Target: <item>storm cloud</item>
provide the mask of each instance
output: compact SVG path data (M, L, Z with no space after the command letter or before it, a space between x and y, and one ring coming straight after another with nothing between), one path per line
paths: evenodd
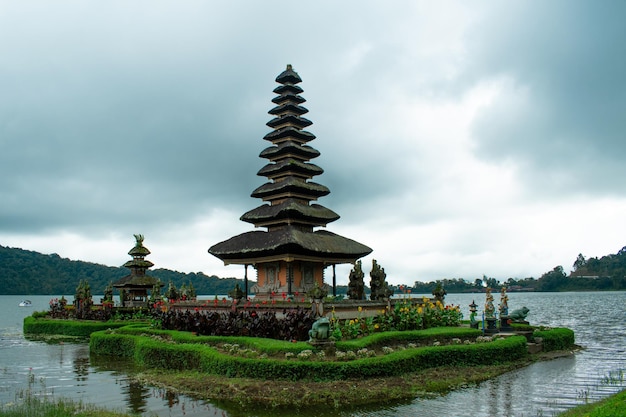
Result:
M332 191L318 202L342 216L327 228L374 248L372 255L385 269L392 284L455 277L536 277L560 264L568 270L579 252L591 257L614 253L624 245L626 126L626 45L626 6L621 1L429 2L285 2L119 1L88 1L0 3L0 244L117 266L126 262L134 233L144 233L156 267L228 276L243 276L243 269L226 267L206 252L210 245L251 229L238 217L261 203L249 194L266 179L255 174L266 162L257 156L265 147L276 76L290 63L300 75L315 141L310 144L322 153L314 162L326 171L314 179ZM338 281L347 282L346 270Z

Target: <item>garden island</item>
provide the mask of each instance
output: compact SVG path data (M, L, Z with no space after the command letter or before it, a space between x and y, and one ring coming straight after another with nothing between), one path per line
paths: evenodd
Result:
M367 296L361 259L373 251L368 246L321 228L340 218L334 211L313 202L331 192L327 187L310 180L324 171L309 161L320 155L309 143L316 137L305 129L313 123L302 116L307 113L298 74L290 66L278 76L269 125L273 130L263 138L271 143L259 156L270 161L257 172L269 180L251 193L265 203L241 216L241 220L267 230L246 232L214 245L207 251L227 264L243 265L245 271L244 288L237 286L226 296L199 302L192 287L175 288L170 281L168 286L147 274L153 265L142 235L135 235L136 242L129 252L132 259L125 264L131 273L109 286L99 304L94 302L88 282L81 280L72 303L63 298L50 301L50 310L25 318L24 331L27 335L46 334L89 337L90 353L132 360L144 370L139 377L149 383L166 386L199 398L229 402L241 407L347 407L409 399L428 393L440 393L465 384L475 383L525 365L552 352L570 351L574 346L574 333L565 328L536 328L526 321L527 310L518 309L509 313L506 289L502 289L497 310L489 288L480 320L476 303L472 303L470 320L463 320L459 306L445 305L445 289L437 288L430 297L416 297L407 292L395 295L387 283L385 269L373 260ZM352 264L347 298L336 295L336 264ZM249 289L248 270L251 266L256 273L256 281ZM325 270L332 269L332 284L326 283ZM119 303L115 304L112 292L119 290Z

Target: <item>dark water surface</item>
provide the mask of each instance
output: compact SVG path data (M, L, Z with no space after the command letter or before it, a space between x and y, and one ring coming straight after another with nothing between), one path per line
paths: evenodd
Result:
M457 390L447 395L426 399L416 399L412 402L354 410L308 410L297 413L292 411L239 410L230 406L220 406L132 382L129 376L134 372L132 364L107 360L89 355L87 343L50 344L25 339L22 330L23 318L35 311L47 310L50 296L0 296L0 406L9 407L27 390L41 395L70 398L120 411L130 411L149 416L318 416L462 416L493 417L552 416L568 408L604 397L623 388L626 369L626 292L587 292L583 293L509 293L509 307L515 309L526 305L530 310L528 317L530 324L567 327L576 331L576 343L586 348L573 356L535 364L472 387ZM482 308L484 294L449 294L445 303L461 305L465 317L469 317L468 305L474 300ZM17 307L24 297L33 301L33 307ZM499 294L494 294L497 303Z

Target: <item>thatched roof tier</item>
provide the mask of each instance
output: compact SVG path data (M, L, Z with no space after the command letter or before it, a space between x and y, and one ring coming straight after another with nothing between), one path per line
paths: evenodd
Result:
M297 157L302 160L307 160L315 158L319 156L320 152L313 148L307 145L302 145L290 140L289 141L283 142L277 146L270 146L262 151L259 156L273 161L283 158L290 157Z
M316 165L311 163L307 163L293 158L287 158L275 163L271 163L266 165L258 171L257 175L266 177L269 179L279 178L287 175L291 175L303 178L309 179L317 175L320 175L324 172L323 169Z
M273 200L281 198L294 197L302 198L312 200L322 196L328 195L330 191L327 187L317 183L309 181L306 182L300 179L293 177L288 177L281 181L266 183L253 191L251 196L255 198L261 198L266 201Z
M301 115L308 113L308 109L302 106L289 102L277 106L271 109L268 113L272 115L290 114Z
M288 91L283 91L282 95L277 96L271 100L275 104L279 105L283 103L288 102L300 104L307 101L303 97L296 93Z
M283 85L276 87L273 91L274 93L287 96L288 95L298 95L303 92L302 88L298 86L289 84L285 84L287 85Z
M291 224L302 224L314 226L325 226L329 223L337 220L341 217L331 210L318 204L305 204L295 199L290 198L278 204L272 205L265 204L249 211L241 216L240 220L254 224L258 227L287 222Z
M150 250L141 244L138 244L132 248L128 253L130 255L134 257L144 257L150 254Z
M297 129L292 126L288 126L283 128L275 130L265 135L263 139L270 141L276 144L286 141L291 140L298 142L305 143L311 141L316 138L312 133L302 130Z
M113 283L113 287L118 288L142 288L151 289L158 284L163 288L163 285L160 280L154 277L147 275L138 275L130 274L118 280L117 282Z
M147 269L155 265L150 261L145 259L137 258L138 259L133 259L126 262L123 266L129 268L138 268Z
M266 125L272 128L277 129L290 126L295 128L302 129L308 126L312 125L312 121L309 120L303 117L291 114L286 114L279 117L273 119L266 123Z
M332 263L351 263L372 252L372 249L351 239L323 230L312 232L303 231L295 227L286 226L275 230L265 232L261 231L255 231L244 233L212 246L208 252L222 260L227 264L253 264L281 260L289 262L296 260L317 261Z
M296 84L302 81L299 75L293 69L292 65L287 65L286 70L279 74L275 79L277 83L284 84Z

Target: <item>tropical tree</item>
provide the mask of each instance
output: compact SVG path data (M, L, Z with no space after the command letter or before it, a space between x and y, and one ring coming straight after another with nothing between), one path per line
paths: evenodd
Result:
M581 254L583 253L579 253L577 257L577 258L573 264L574 271L575 271L586 266L587 265L587 261L583 255Z

